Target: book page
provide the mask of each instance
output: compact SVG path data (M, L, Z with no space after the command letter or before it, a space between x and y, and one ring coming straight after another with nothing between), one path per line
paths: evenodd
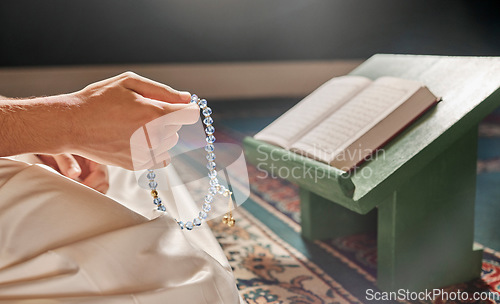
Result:
M260 132L253 137L256 139L269 142L288 149L290 145L339 108L360 91L372 82L368 78L357 76L343 76L331 79L313 92Z
M383 119L414 94L423 85L419 82L389 77L383 77L375 81L316 127L291 146L291 150L308 156L324 162L329 163L343 151L349 145Z

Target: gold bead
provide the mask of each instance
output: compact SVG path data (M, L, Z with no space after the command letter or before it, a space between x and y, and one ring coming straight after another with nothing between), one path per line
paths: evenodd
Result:
M158 196L158 192L156 190L152 190L151 193L151 194L153 198L157 198Z
M224 216L222 220L223 223L230 227L233 227L235 224L235 219L233 217L231 212L230 212L225 215Z

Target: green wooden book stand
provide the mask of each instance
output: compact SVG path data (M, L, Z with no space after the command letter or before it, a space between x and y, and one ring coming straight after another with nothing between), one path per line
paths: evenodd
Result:
M481 268L482 250L473 247L478 123L500 104L500 58L420 56L408 55L383 55L374 56L350 73L375 79L382 76L392 76L423 81L435 95L443 97L443 101L420 118L384 147L384 154L365 163L354 172L347 173L324 164L249 137L243 141L248 161L268 171L274 170L274 174L288 172L285 177L300 186L302 235L311 240L342 236L372 230L378 233L378 264L377 285L384 290L396 290L400 288L407 288L413 291L441 287L470 280L479 277Z

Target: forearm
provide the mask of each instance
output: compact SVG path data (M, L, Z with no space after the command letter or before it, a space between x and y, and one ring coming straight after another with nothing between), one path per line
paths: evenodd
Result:
M8 156L26 153L60 153L68 149L69 141L68 143L71 124L70 109L71 99L70 95L58 95L60 96L44 97L29 99L11 99L0 97L0 156Z

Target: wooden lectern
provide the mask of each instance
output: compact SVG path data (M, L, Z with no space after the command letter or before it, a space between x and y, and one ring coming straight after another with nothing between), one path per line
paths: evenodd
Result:
M390 76L418 80L427 85L434 94L443 98L441 102L383 147L384 153L360 166L357 170L347 173L319 162L251 138L245 138L244 143L247 160L267 170L285 167L295 172L287 178L300 186L302 235L310 240L335 237L377 229L378 239L378 287L388 291L407 288L413 291L441 287L470 280L479 277L481 269L482 250L473 248L478 123L489 113L500 105L500 58L423 56L382 54L374 56L350 73L375 79L382 76ZM273 156L261 161L266 153Z

